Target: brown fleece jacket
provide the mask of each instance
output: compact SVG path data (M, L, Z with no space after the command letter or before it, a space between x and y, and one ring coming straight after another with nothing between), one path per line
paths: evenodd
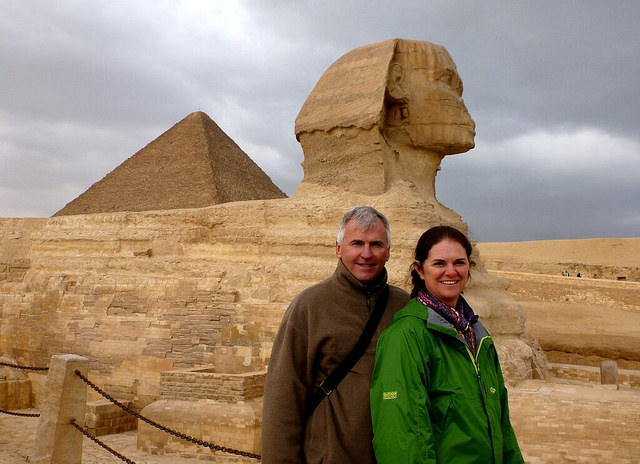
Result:
M376 463L371 443L372 433L369 399L370 380L375 359L375 348L379 334L391 324L393 315L409 301L409 295L402 289L391 286L386 310L367 350L330 396L324 399L312 415L303 431L305 405L319 385L339 364L354 347L379 296L387 283L387 273L383 271L377 283L369 287L362 284L339 262L336 270L330 278L305 290L293 300L286 312L274 342L265 386L263 420L262 463L268 464L305 463L310 464L329 463L340 464L357 463L361 464Z

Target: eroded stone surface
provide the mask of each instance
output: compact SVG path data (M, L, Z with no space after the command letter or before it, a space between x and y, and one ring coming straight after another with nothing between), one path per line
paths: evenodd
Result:
M444 47L427 42L394 39L355 49L337 60L325 73L312 91L296 119L296 135L305 151L304 178L299 190L303 189L309 184L337 187L344 190L374 195L387 193L399 184L405 184L417 195L431 202L435 201L435 176L445 155L465 152L474 147L475 125L469 114L462 98L462 82L452 59Z

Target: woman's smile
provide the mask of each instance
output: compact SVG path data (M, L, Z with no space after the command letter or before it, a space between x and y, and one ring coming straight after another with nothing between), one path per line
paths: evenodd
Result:
M436 244L431 248L422 266L417 260L414 264L420 278L424 280L427 290L441 301L451 307L455 308L459 296L464 289L468 280L470 263L463 246L456 241L446 239Z

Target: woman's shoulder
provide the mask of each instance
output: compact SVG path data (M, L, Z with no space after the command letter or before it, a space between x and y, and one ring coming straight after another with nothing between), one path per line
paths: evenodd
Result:
M425 306L413 299L406 306L395 314L393 323L386 329L383 332L380 338L378 346L381 351L388 351L400 353L413 352L417 353L423 351L435 343L433 339L434 335L429 328L428 324L429 312Z
M394 317L394 324L399 323L408 325L415 324L420 321L428 322L429 314L428 308L419 302L418 302L416 298L412 298L407 302L405 306L396 313Z
M407 304L394 315L393 323L384 331L386 332L399 334L426 330L426 324L428 320L428 312L427 308L412 298Z

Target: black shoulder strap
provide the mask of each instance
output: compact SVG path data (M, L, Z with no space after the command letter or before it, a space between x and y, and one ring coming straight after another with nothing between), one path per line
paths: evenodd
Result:
M387 284L370 315L357 343L349 354L331 373L320 385L313 395L311 400L306 408L304 420L306 422L323 399L331 394L340 382L356 363L368 346L385 310L389 294L389 287Z

